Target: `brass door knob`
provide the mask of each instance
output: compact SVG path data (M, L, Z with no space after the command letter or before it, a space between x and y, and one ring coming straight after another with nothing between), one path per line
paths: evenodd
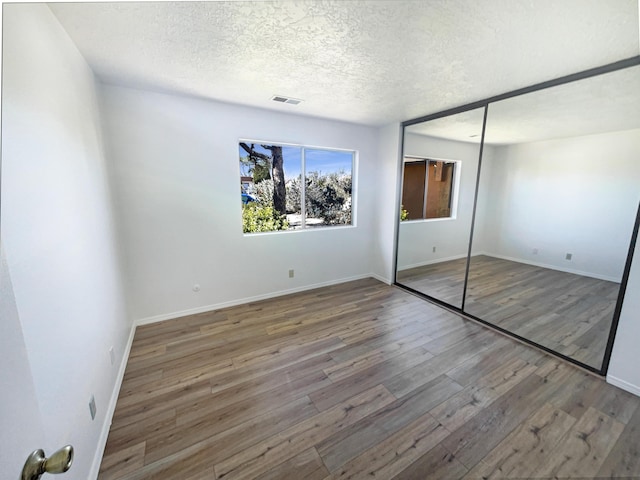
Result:
M70 444L53 453L49 458L46 458L43 450L39 449L32 452L26 461L22 471L21 480L38 480L42 474L47 473L57 474L66 472L71 466L73 459L73 448Z

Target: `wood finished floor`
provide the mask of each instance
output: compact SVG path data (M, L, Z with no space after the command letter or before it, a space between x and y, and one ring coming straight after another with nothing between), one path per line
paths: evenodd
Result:
M466 312L584 363L599 369L602 363L620 284L482 255L472 258L465 307ZM466 258L415 268L399 272L398 282L455 306L461 307Z
M137 329L101 467L99 479L272 479L311 480L320 479L587 478L640 477L640 399L564 362L441 309L394 287L368 279L144 326Z

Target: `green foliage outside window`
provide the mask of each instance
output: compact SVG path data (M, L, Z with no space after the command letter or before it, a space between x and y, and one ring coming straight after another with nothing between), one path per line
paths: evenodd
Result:
M275 211L272 206L264 206L255 202L251 202L242 206L243 233L249 233L266 232L284 230L288 230L289 226L285 215L278 215Z
M401 221L403 221L407 220L409 214L407 210L401 205L400 218Z
M306 202L307 215L311 217L322 218L325 224L333 225L340 224L351 224L351 198L352 190L351 175L347 175L343 172L334 172L323 175L318 172L310 172L306 178Z
M322 149L290 145L278 145L240 141L239 147L241 186L243 209L243 232L250 233L339 225L352 225L352 173L354 166L354 152Z

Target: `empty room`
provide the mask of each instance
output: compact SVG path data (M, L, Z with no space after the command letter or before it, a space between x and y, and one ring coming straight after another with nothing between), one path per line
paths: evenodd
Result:
M3 3L2 12L1 284L0 469L2 478L139 479L333 479L640 478L640 370L637 351L640 334L640 17L638 0L352 0Z

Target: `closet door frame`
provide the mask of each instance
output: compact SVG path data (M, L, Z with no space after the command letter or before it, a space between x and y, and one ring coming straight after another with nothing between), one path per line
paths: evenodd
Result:
M490 104L500 101L545 89L613 72L640 65L640 55L543 82L457 107L402 122L400 156L398 160L398 183L397 206L399 207L402 197L404 147L405 129L413 125L454 115L472 110L483 108L484 113L472 213L472 217L465 271L462 304L460 308L416 290L398 283L397 276L399 233L399 218L395 230L395 254L393 262L393 284L422 298L464 317L471 319L581 367L600 376L605 376L608 369L627 285L635 247L640 229L640 205L638 205L635 221L631 236L623 273L602 363L600 368L585 364L573 358L558 352L466 312L465 305L477 207L488 111Z

